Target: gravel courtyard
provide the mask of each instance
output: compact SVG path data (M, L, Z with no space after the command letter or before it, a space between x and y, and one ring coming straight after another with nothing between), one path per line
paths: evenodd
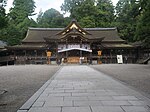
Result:
M95 69L100 71L106 74L107 74L115 79L117 79L133 87L142 92L146 93L147 97L149 97L150 99L150 65L146 65L130 64L103 64L101 65L92 65L91 67L95 68Z
M0 112L16 112L19 108L23 104L42 86L45 82L51 78L60 67L58 66L39 65L21 65L19 66L6 66L0 67ZM7 91L4 93L3 89Z
M21 106L23 104L43 85L46 81L52 77L61 66L38 65L37 65L22 65L18 66L6 66L0 67L0 112L16 112ZM150 95L150 65L145 65L127 64L104 64L100 65L93 65L89 66L108 75L129 85L134 87L140 91L147 93L149 97Z

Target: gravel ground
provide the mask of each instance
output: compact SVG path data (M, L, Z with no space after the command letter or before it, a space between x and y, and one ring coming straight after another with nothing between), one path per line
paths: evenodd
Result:
M126 84L135 88L137 89L135 90L138 90L143 93L147 93L145 95L150 98L150 65L146 65L130 64L103 64L101 65L94 65L90 66L98 70L99 71L104 72L102 73L107 74L115 79L120 80L122 82L126 83Z
M46 81L50 79L53 75L60 67L58 66L39 65L38 65L22 65L18 66L6 66L0 67L0 112L15 112L40 88Z
M21 65L19 66L10 66L0 67L0 112L16 112L21 106L23 104L51 77L60 67L58 66L38 65ZM125 83L138 89L138 90L147 93L149 97L150 95L150 65L145 65L127 64L104 64L100 65L92 65L91 67L100 71L112 77Z

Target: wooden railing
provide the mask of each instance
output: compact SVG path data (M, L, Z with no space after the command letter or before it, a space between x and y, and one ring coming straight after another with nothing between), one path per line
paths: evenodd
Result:
M3 56L5 57L0 57L0 62L2 62L13 61L14 59L14 57L10 56Z

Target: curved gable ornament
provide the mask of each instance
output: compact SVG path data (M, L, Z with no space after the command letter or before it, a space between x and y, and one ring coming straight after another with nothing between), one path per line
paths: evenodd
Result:
M76 28L74 29L79 29L76 25L74 22L70 28L71 29Z
M90 33L85 30L78 24L76 20L73 19L71 22L65 29L55 35L66 35L68 33L73 31L74 32L78 32L82 34L83 35L92 35Z

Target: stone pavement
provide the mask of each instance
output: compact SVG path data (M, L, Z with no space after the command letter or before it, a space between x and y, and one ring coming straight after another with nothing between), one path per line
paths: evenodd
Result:
M93 69L88 66L63 66L55 75L53 79L49 80L48 82L19 109L18 112L150 112L150 99L149 99L138 92L104 74Z

